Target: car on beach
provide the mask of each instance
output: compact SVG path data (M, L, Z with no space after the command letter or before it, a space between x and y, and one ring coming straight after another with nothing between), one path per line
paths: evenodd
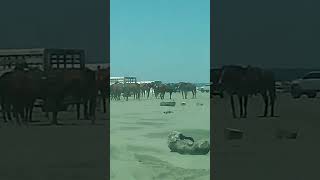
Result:
M315 98L320 90L320 71L312 71L303 76L303 77L296 80L292 81L291 86L291 94L293 98L299 98L303 95L307 95L307 97L311 98Z
M203 93L206 92L210 92L210 84L208 85L206 85L198 88L198 92L199 91Z

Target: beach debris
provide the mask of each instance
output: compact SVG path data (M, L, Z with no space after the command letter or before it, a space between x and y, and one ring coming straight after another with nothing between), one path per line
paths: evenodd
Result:
M244 138L243 137L244 132L240 130L236 129L229 128L225 128L224 132L226 139L231 140L240 139Z
M196 103L197 106L203 106L203 103Z
M163 112L165 114L169 114L174 112L172 111L167 111Z
M181 105L184 106L186 105L186 102L181 102Z
M285 138L288 139L297 139L298 133L298 131L296 130L291 131L282 129L278 129L276 132L276 138L281 139Z
M175 106L176 104L176 102L162 102L161 101L160 106Z
M191 137L184 136L181 132L177 131L173 131L169 133L168 138L168 146L172 153L173 152L177 152L181 154L198 155L203 155L207 154L210 150L210 145L208 141L204 140L200 140L196 141Z

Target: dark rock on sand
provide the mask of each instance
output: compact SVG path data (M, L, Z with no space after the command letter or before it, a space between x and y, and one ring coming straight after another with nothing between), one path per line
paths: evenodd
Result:
M167 111L163 112L165 114L169 114L174 112L172 111Z

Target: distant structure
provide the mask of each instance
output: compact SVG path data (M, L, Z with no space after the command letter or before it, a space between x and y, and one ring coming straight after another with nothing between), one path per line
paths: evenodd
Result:
M136 77L110 77L110 85L115 84L117 82L126 84L127 83L137 83L137 81Z
M4 73L12 71L16 65L21 64L25 64L29 67L36 67L42 70L47 71L51 69L61 69L65 70L76 69L83 69L85 66L85 51L82 49L56 49L40 48L18 49L14 49L0 49L0 75L1 77Z
M57 49L35 48L29 49L0 49L0 70L6 70L14 68L15 64L25 63L31 67L37 67L44 70L53 69L80 69L84 68L85 62L85 51L81 49Z
M153 83L156 81L139 81L136 83L140 84Z
M97 70L97 67L100 66L102 70L103 69L106 69L110 67L110 64L108 63L86 63L85 66L86 67L92 70Z
M148 81L140 81L136 83L140 84L144 84L151 83L160 84L163 82L156 80L150 80Z

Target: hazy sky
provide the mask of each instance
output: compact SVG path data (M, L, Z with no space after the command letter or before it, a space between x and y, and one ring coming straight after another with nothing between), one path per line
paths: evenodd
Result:
M109 20L108 13L108 0L1 0L0 5L0 20L1 24L0 33L0 48L35 48L40 47L51 48L78 48L85 49L87 53L88 61L97 61L106 62L109 55L109 28L108 24Z
M210 0L111 0L110 34L111 58L111 76L135 76L140 80L182 81L199 82L209 82L210 52Z
M251 0L215 0L212 8L214 25L212 38L214 38L211 66L216 67L225 64L248 64L269 67L320 67L320 13L319 9L320 5L320 1L310 0L305 0L301 1L295 0L267 0L263 1Z

